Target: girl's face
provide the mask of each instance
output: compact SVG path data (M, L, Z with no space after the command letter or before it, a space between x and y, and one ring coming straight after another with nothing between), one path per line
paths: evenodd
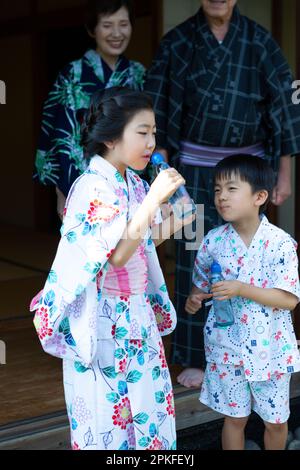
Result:
M97 51L106 62L110 63L116 61L121 54L123 54L127 47L131 38L132 28L129 17L129 12L124 6L112 15L100 15L98 22L94 32L94 36L97 46Z
M145 109L147 110L138 111L127 125L124 130L122 138L116 142L106 144L109 149L105 157L112 164L124 175L127 167L130 167L136 170L143 170L147 165L155 148L156 142L155 138L156 130L155 116L152 110Z

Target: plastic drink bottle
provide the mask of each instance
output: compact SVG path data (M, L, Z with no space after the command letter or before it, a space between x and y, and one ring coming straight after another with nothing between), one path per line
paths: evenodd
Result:
M196 207L193 200L190 197L184 185L181 185L171 197L170 196L169 202L172 206L175 216L180 219L184 219L188 217L196 212ZM154 152L151 157L151 162L154 167L156 176L160 171L171 168L165 161L163 155L158 152Z
M216 327L225 327L230 326L234 324L234 316L230 299L224 300L220 300L219 301L217 297L213 297L212 304L213 302L214 311L216 319ZM222 277L221 267L219 263L213 260L211 267L211 283L212 285L216 283L224 280L223 275Z

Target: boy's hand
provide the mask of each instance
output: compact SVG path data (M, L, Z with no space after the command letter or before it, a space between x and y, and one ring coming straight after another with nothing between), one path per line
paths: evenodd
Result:
M212 297L212 294L198 293L200 294L190 294L186 301L185 308L186 312L190 314L194 314L201 308L203 300L208 299Z
M239 281L233 280L235 281L222 281L214 284L211 289L214 298L218 298L218 300L225 300L230 299L234 297L240 296L241 294L242 283Z

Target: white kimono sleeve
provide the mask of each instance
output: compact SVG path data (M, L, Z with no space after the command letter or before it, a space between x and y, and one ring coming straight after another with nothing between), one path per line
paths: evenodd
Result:
M127 208L121 208L118 197L114 191L114 187L103 177L93 174L85 174L75 182L71 196L68 200L62 233L56 256L41 296L34 319L34 324L44 350L51 355L66 359L70 359L87 366L91 363L96 352L97 344L96 318L97 296L101 295L97 286L97 277L103 279L107 268L107 262L123 233L127 223Z

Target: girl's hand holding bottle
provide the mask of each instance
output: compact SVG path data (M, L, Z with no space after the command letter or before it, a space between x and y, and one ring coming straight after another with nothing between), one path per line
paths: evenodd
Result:
M155 179L151 185L147 196L148 196L154 200L156 204L160 205L168 201L169 199L176 191L180 186L186 184L184 179L174 168L170 168L160 172Z

